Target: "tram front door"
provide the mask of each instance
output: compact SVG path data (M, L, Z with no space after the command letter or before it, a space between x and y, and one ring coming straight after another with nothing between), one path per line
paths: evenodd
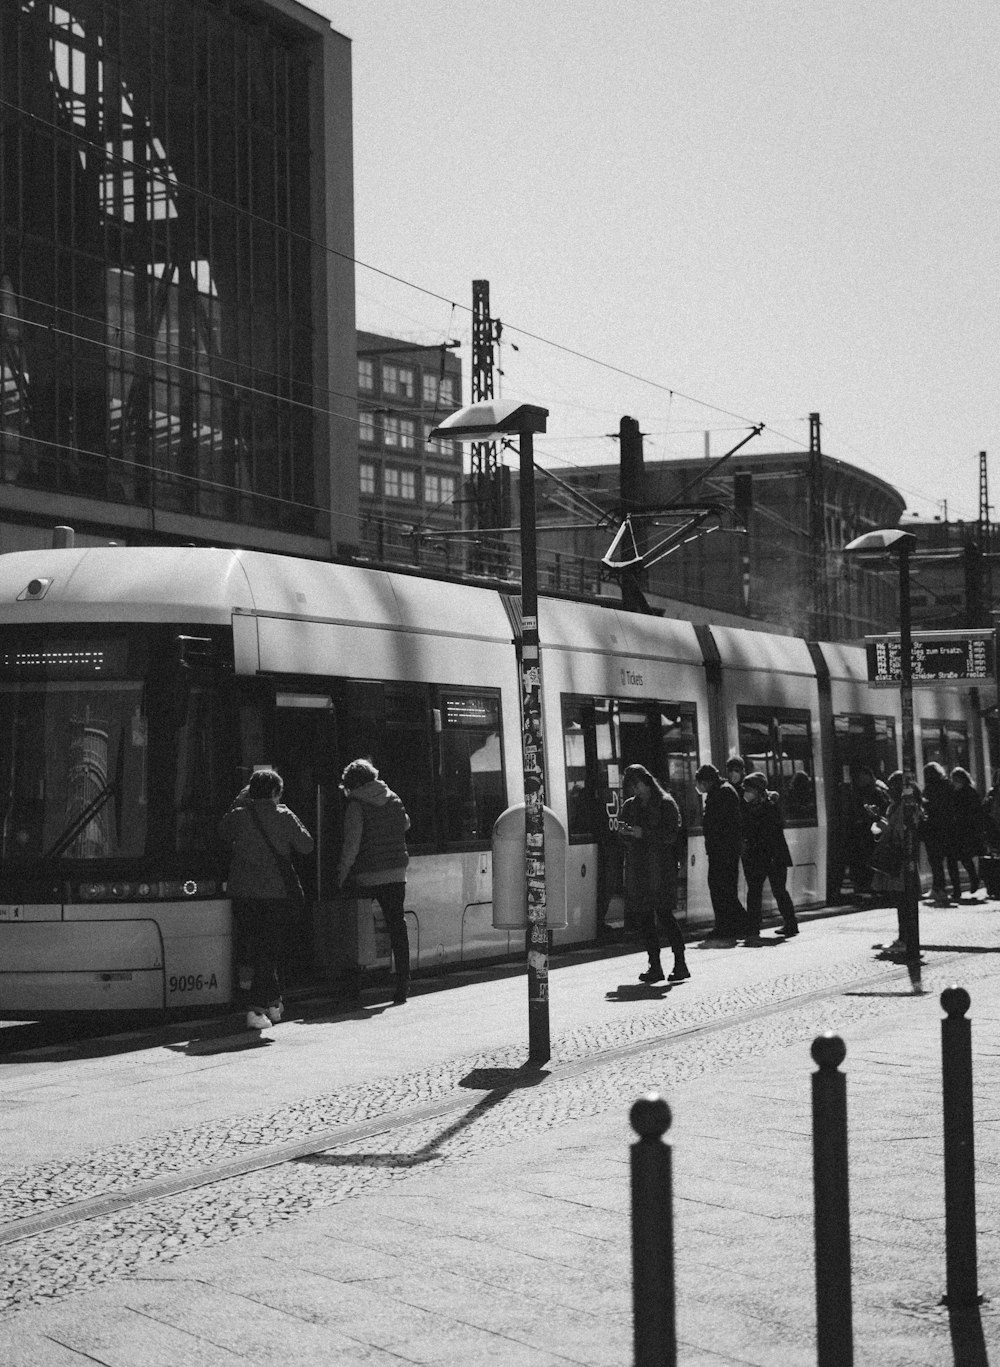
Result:
M284 781L283 801L293 810L313 836L316 843L313 854L297 861L306 898L303 913L290 938L287 972L290 986L328 976L328 929L331 919L331 904L336 891L336 867L341 837L341 805L337 799L337 738L334 705L329 694L278 693L276 703L273 760Z

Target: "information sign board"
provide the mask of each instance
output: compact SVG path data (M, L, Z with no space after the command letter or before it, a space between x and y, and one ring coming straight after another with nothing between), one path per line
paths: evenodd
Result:
M915 687L967 681L971 683L982 682L995 677L994 640L990 630L969 630L952 632L913 632L911 656L912 682ZM898 687L901 681L901 661L900 638L897 634L865 638L869 686Z

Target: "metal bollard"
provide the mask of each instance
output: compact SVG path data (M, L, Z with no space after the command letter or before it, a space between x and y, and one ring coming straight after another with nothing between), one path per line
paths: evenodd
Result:
M971 1307L981 1303L977 1279L976 1221L971 1023L966 1017L971 1001L968 991L954 985L941 993L940 1002L947 1016L942 1022L942 1070L943 1092L946 1260L946 1293L942 1302L950 1307Z
M818 1367L853 1367L853 1346L850 1229L849 1212L846 1077L838 1070L846 1055L846 1046L841 1038L830 1033L815 1038L810 1051L819 1069L812 1076L817 1344Z
M631 1147L634 1355L635 1367L676 1367L676 1341L671 1148L661 1140L672 1122L668 1104L654 1092L635 1101L630 1112L630 1122L640 1137Z

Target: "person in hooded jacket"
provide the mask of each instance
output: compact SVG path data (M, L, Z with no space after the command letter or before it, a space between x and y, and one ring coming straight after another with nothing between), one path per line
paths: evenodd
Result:
M379 902L389 933L395 971L394 1004L403 1004L407 1001L410 967L409 944L404 909L408 855L405 836L410 827L410 819L400 798L380 779L378 771L368 760L358 759L347 765L342 774L341 791L347 799L342 846L337 876L338 887L343 888L349 878Z
M791 897L787 889L787 873L793 862L786 841L778 794L768 790L766 775L755 772L746 777L743 787L743 864L747 885L746 907L749 919L751 941L759 939L762 920L762 891L766 879L769 883L783 923L783 933L787 938L798 934L798 924Z
M228 891L233 903L239 960L247 959L251 970L247 1027L261 1030L279 1021L283 1013L281 976L287 936L297 902L301 899L301 888L291 860L292 851L306 855L314 849L313 837L292 810L280 802L284 782L276 770L269 768L257 770L221 820L218 832L231 851Z

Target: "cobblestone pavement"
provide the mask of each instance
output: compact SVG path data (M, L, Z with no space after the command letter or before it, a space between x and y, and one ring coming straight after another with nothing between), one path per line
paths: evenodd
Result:
M239 1120L191 1127L66 1162L27 1167L0 1182L0 1238L17 1233L9 1224L111 1194L133 1192L134 1202L114 1213L79 1220L6 1243L0 1286L0 1318L136 1273L138 1269L231 1240L406 1178L584 1117L623 1111L631 1098L653 1087L670 1092L679 1083L732 1068L744 1060L832 1029L844 1034L852 1025L897 1008L911 984L898 965L873 960L871 952L698 999L670 993L661 1009L570 1032L555 1041L554 1062L538 1074L523 1071L523 1044L464 1057L399 1077L387 1078ZM921 990L937 994L954 979L960 961L962 982L974 990L975 981L996 972L990 954L929 953ZM983 945L985 923L949 933L949 950ZM212 1168L250 1157L259 1169L214 1181ZM170 1173L186 1188L162 1197L154 1187ZM304 1147L291 1162L280 1150L293 1143Z

